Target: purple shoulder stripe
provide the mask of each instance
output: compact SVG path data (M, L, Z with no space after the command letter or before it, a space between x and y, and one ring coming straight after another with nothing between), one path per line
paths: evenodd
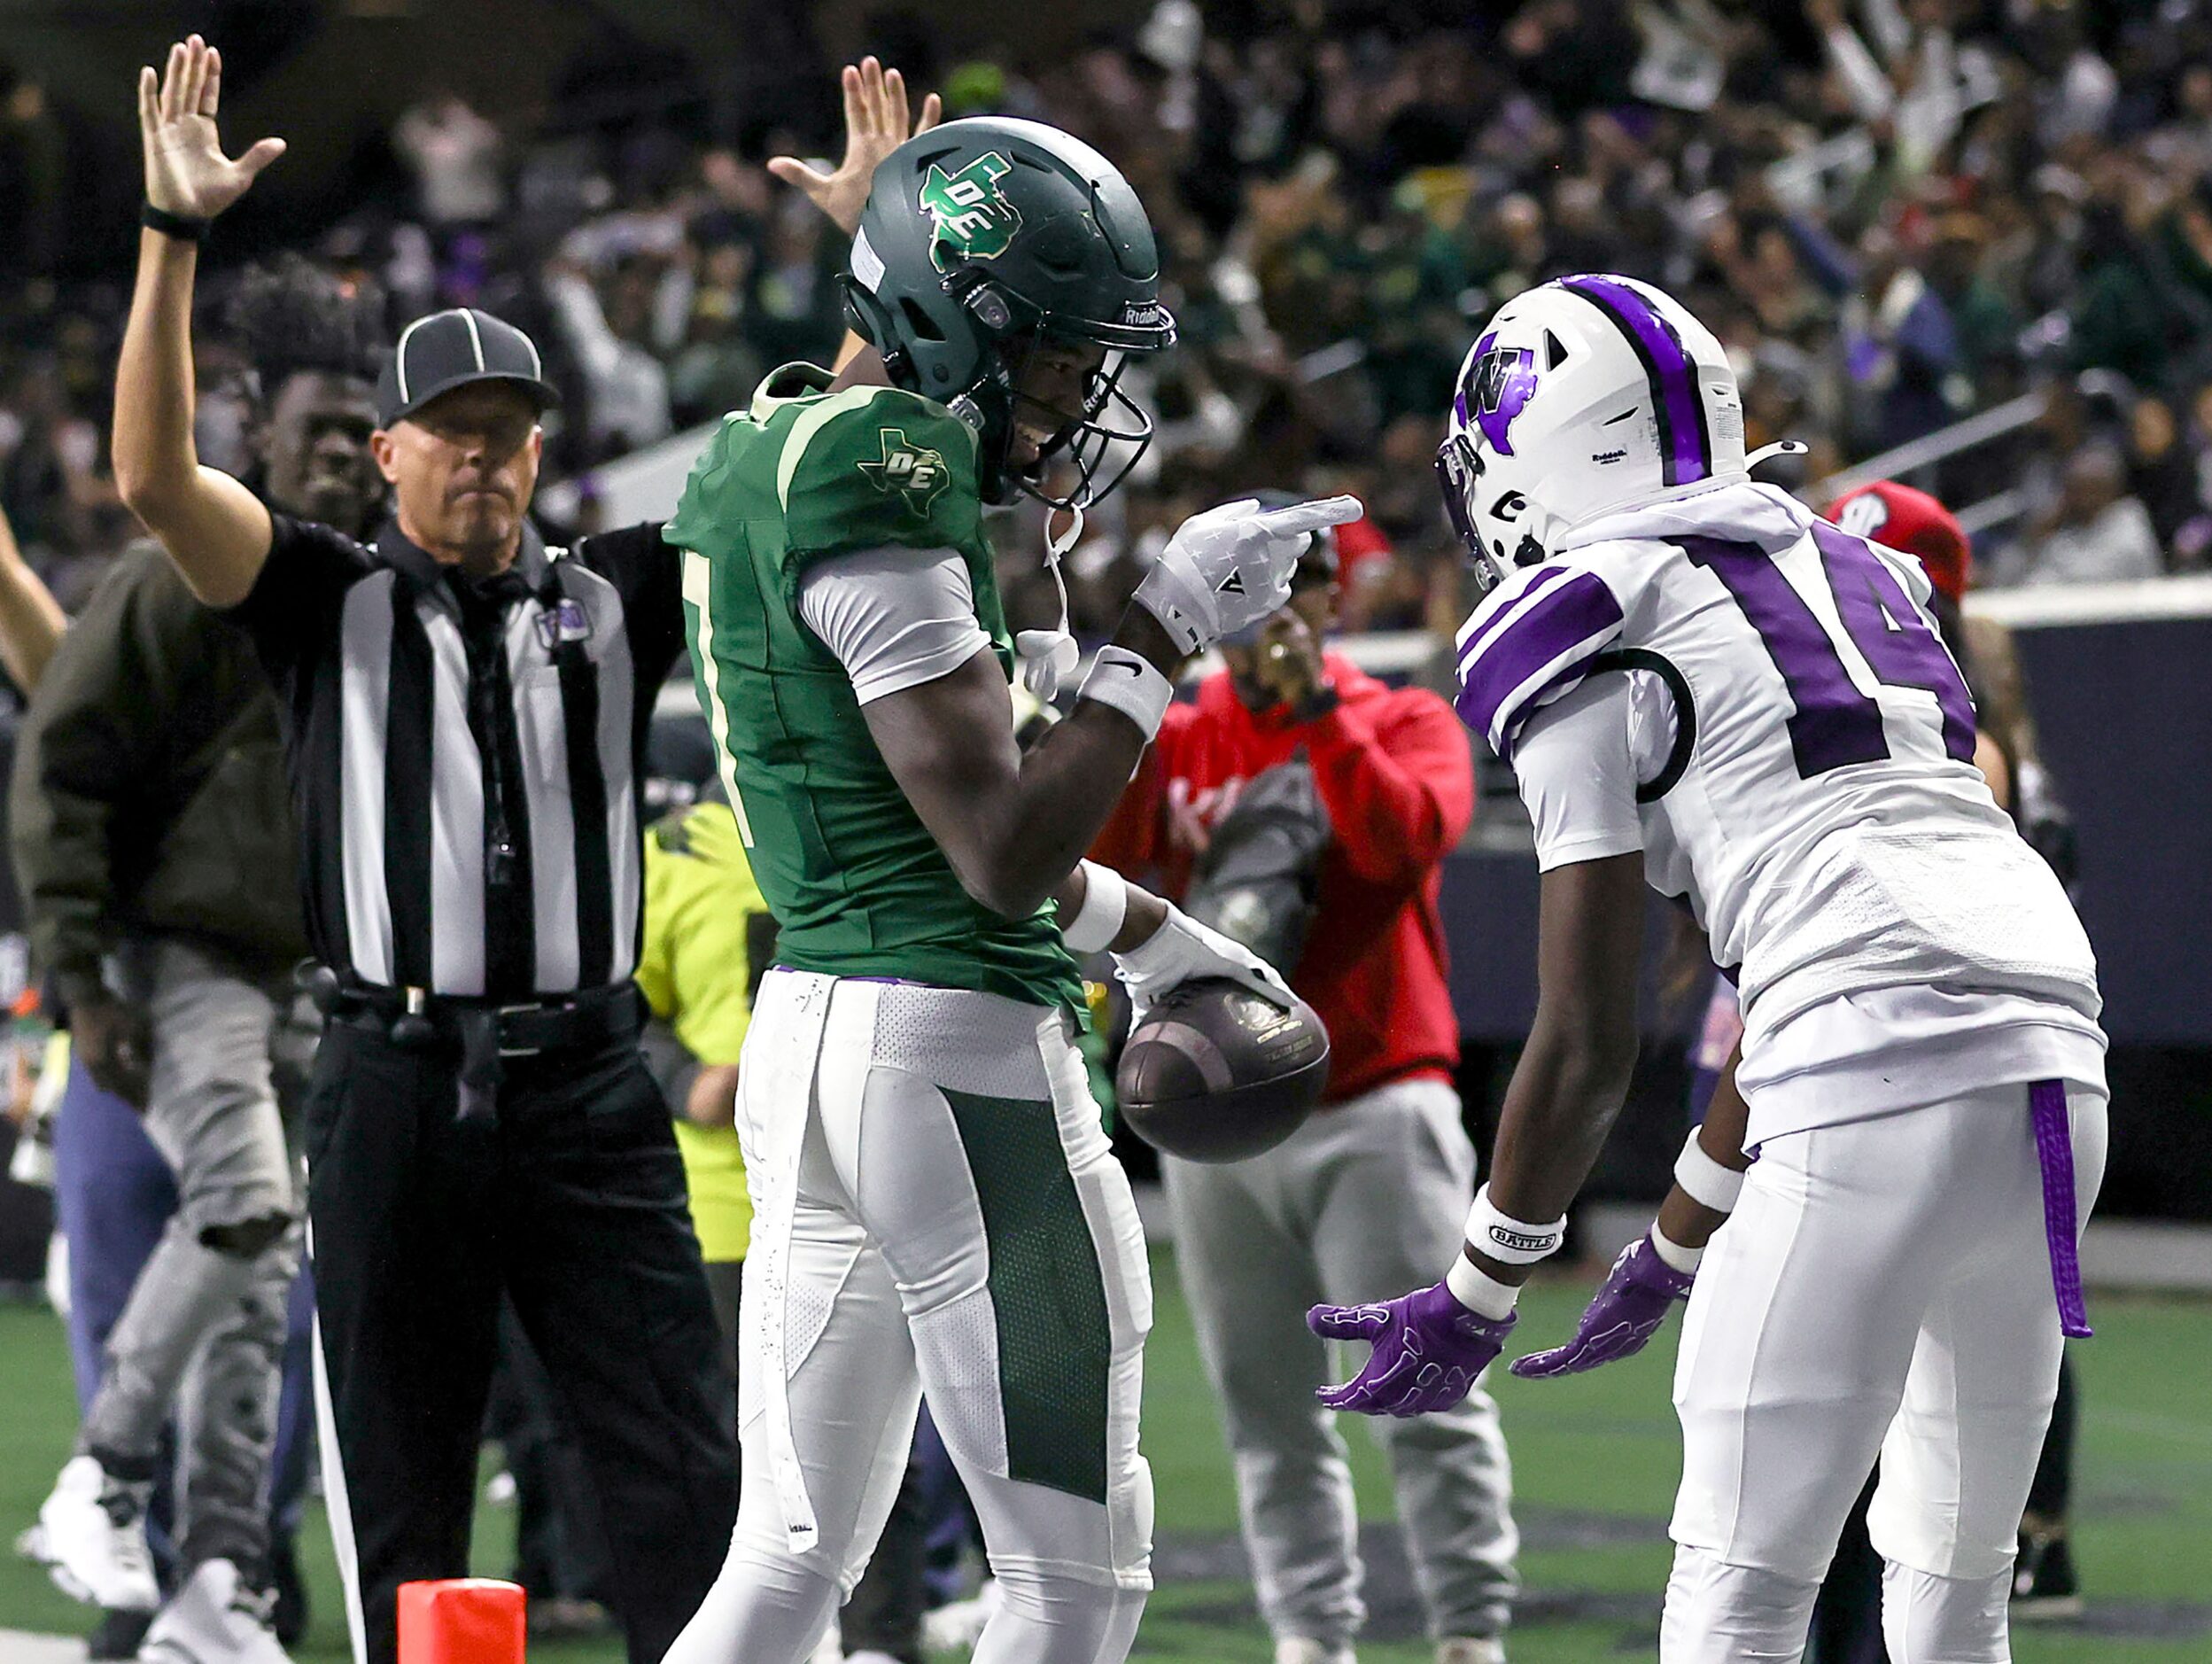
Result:
M1500 757L1508 761L1517 729L1531 713L1572 688L1586 673L1590 661L1616 640L1624 619L1622 610L1607 586L1594 572L1579 571L1521 597L1490 620L1463 647L1455 707L1467 726L1484 735Z

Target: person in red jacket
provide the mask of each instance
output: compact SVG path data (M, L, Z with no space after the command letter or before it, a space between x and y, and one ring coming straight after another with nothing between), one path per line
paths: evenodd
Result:
M1337 548L1327 532L1300 563L1289 603L1244 640L1223 643L1225 668L1202 681L1195 703L1175 704L1091 857L1177 898L1203 889L1256 805L1307 805L1315 830L1289 948L1270 938L1275 961L1328 1026L1333 1054L1324 1105L1283 1146L1245 1162L1213 1167L1162 1158L1184 1285L1233 1453L1245 1538L1279 1664L1346 1664L1363 1615L1353 1492L1343 1442L1314 1392L1331 1379L1323 1341L1307 1337L1302 1315L1316 1301L1352 1303L1387 1297L1457 1251L1476 1160L1452 1082L1459 1051L1439 906L1441 864L1471 822L1475 794L1468 737L1447 702L1424 689L1386 687L1323 645L1339 602ZM1509 1464L1494 1402L1480 1388L1448 1414L1370 1423L1392 1466L1397 1504L1440 1664L1498 1661L1517 1582ZM1280 932L1285 907L1255 908ZM1235 909L1224 909L1216 926L1237 934Z

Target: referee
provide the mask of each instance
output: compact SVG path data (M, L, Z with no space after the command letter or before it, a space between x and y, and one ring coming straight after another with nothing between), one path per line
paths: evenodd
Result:
M283 147L268 139L227 160L214 134L221 60L194 35L139 87L148 192L136 292L119 367L113 457L120 490L204 603L227 610L252 635L283 705L310 941L328 970L329 1026L305 1113L325 1481L357 1659L392 1664L400 1583L465 1574L477 1455L502 1289L510 1294L583 1444L609 1531L617 1605L639 1664L659 1660L712 1581L731 1537L736 1496L731 1372L717 1332L666 1109L638 1049L642 1002L633 983L640 891L635 779L652 697L682 647L679 568L650 525L549 549L527 519L550 391L528 337L480 311L445 311L408 325L380 383L374 450L396 510L372 544L270 510L238 481L196 462L190 322L198 240Z

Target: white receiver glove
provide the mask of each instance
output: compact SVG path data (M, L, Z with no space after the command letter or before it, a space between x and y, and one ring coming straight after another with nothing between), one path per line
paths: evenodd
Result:
M1152 1004L1172 988L1195 978L1226 976L1286 1010L1295 999L1279 973L1247 948L1168 904L1165 920L1152 936L1128 952L1114 955L1117 974L1129 990L1132 1007L1132 1028L1142 1023Z
M1288 599L1291 577L1315 530L1354 520L1364 511L1356 497L1344 495L1263 511L1248 498L1187 518L1172 536L1136 590L1134 599L1158 620L1184 653L1195 653L1277 610Z

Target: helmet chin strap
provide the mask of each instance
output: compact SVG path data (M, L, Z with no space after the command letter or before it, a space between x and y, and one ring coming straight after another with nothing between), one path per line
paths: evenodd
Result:
M1773 442L1756 450L1745 458L1744 466L1747 472L1762 463L1779 455L1797 455L1805 454L1809 448L1805 442L1789 439Z
M1054 582L1059 606L1059 624L1052 629L1018 632L1014 641L1023 687L1040 701L1051 702L1077 668L1081 653L1069 627L1069 607L1059 562L1080 537L1084 523L1084 509L1080 503L1070 505L1068 527L1062 534L1051 533L1049 516L1045 563Z

